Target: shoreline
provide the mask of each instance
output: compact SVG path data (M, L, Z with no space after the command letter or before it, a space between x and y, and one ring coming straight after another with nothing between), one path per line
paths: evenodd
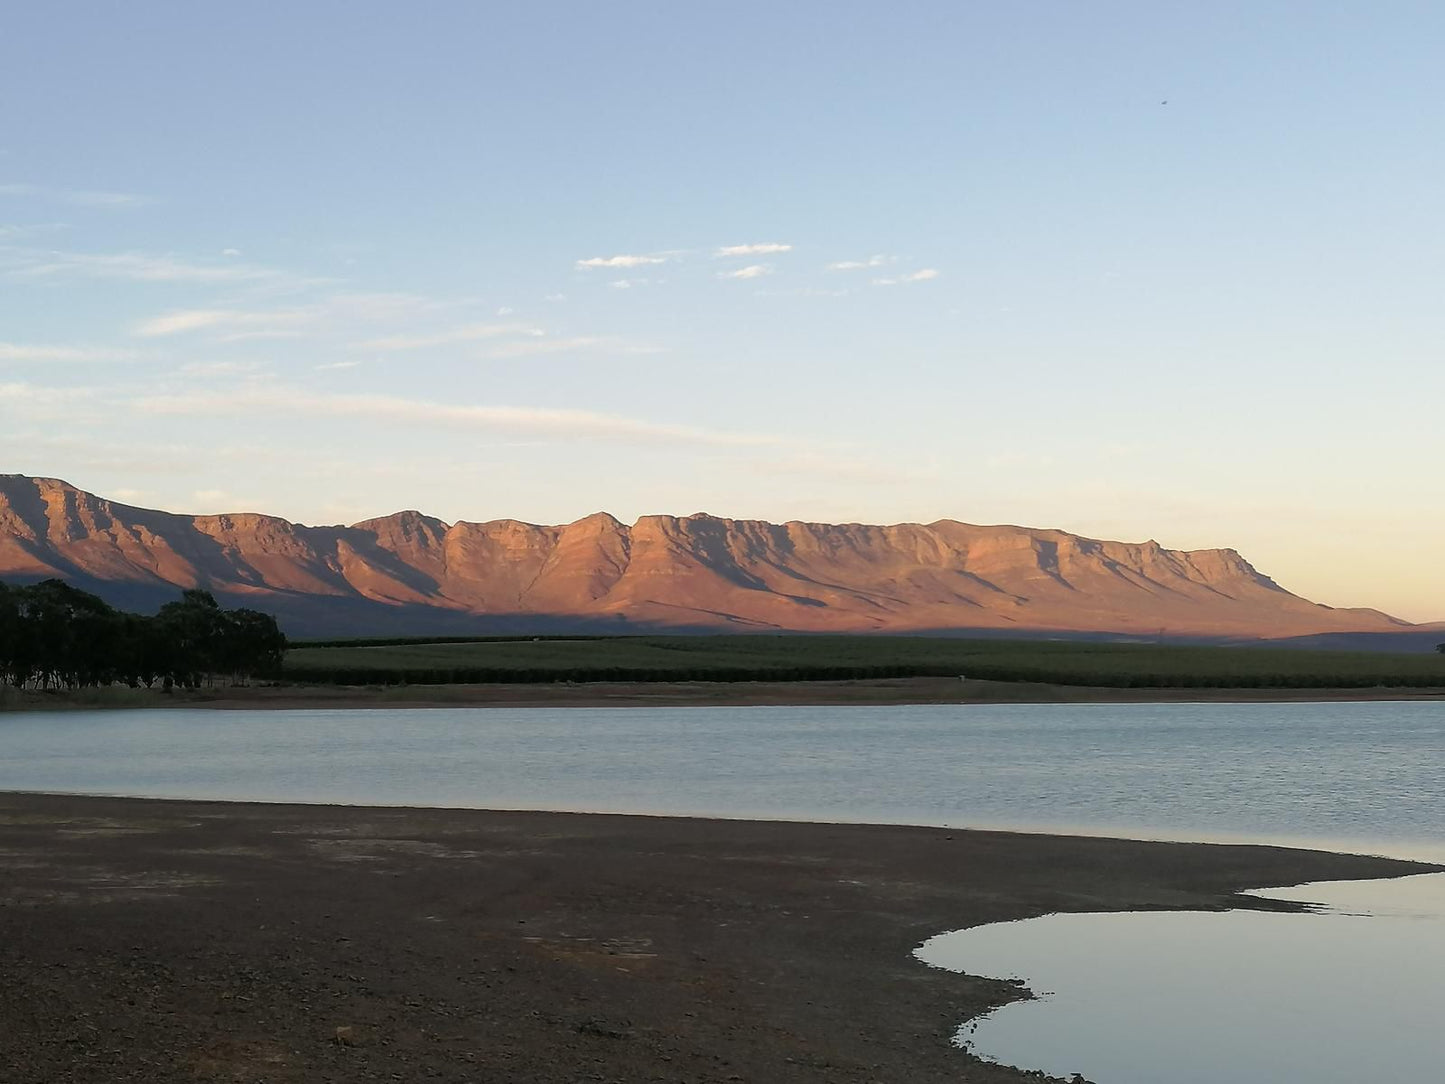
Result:
M1045 1078L974 1059L949 1041L965 1020L1026 995L1018 984L931 969L911 956L918 943L943 931L1066 911L1303 907L1238 893L1259 887L1427 872L1441 867L1386 859L1254 845L1151 842L919 827L388 807L306 806L0 793L0 962L10 980L0 988L0 1079L86 1082L263 1080L270 1084L375 1079L552 1081L973 1082L996 1084Z
M817 706L949 704L1317 703L1392 701L1445 701L1445 688L1385 687L1351 688L1182 688L1077 686L948 678L899 678L838 681L756 682L606 682L526 684L469 684L418 686L259 685L170 691L118 688L67 692L0 689L0 710L101 710L135 708L291 709L373 709L439 707L620 707Z
M1061 824L1017 824L977 822L958 826L946 822L869 820L865 821L814 819L799 816L703 811L663 811L632 809L543 808L524 806L482 806L397 804L123 793L113 792L13 789L0 788L0 811L6 798L69 799L297 810L337 811L366 810L418 814L438 813L613 818L729 824L753 824L807 828L888 828L1046 838L1056 840L1103 840L1121 843L1268 848L1421 865L1445 871L1445 851L1415 851L1407 841L1396 850L1371 850L1372 841L1299 837L1263 841L1244 832L1210 835L1202 833L1150 834L1144 829L1105 825L1073 827ZM1260 885L1239 890L1246 893L1259 889L1294 886Z

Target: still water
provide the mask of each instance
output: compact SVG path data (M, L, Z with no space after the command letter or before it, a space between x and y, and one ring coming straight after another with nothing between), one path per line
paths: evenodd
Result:
M1395 703L1202 705L940 705L889 707L450 709L267 711L184 710L0 714L0 788L219 799L607 811L1030 828L1131 836L1289 841L1407 855L1445 852L1445 704Z
M1326 904L1323 913L1299 915L1243 911L1056 915L940 935L923 944L916 955L934 966L1023 981L1043 1000L1011 1004L959 1030L959 1044L994 1060L1068 1076L1076 1072L1104 1084L1354 1084L1364 1081L1439 1081L1445 1061L1445 873L1388 881L1338 882L1260 894Z
M290 711L183 710L0 715L0 789L270 801L551 809L1019 828L1152 838L1275 841L1445 861L1445 705L1420 702L1334 704L1004 705L635 709L434 709ZM927 963L1024 981L1045 1000L1006 1007L962 1037L986 1057L1058 1073L1080 1072L1102 1084L1266 1083L1431 1079L1444 1060L1445 874L1389 882L1308 886L1293 893L1334 908L1321 914L1132 914L1053 916L942 935L919 949Z

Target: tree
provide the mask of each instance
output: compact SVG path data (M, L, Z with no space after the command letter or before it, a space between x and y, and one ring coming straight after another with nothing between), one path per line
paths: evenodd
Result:
M260 673L279 672L286 646L286 640L273 616L253 610L243 608L223 612L214 647L214 661L220 671L229 675L234 684Z
M17 593L4 584L0 582L0 684L22 684L15 676L14 660L18 651L20 634L20 612Z
M158 680L194 688L220 674L235 682L279 670L287 642L274 617L250 609L224 610L205 590L188 590L153 617L118 612L99 598L56 579L22 587L0 586L0 681L19 687L34 685L42 688L110 685L119 682L150 687Z
M19 609L18 640L12 647L12 666L21 672L21 682L38 679L42 687L100 684L109 680L120 632L120 615L102 600L55 578L15 590Z

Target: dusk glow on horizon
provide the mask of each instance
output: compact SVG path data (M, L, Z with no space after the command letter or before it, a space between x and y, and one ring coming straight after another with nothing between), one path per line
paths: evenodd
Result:
M1440 137L1445 9L1432 3L1017 4L433 5L23 5L7 15L0 137L0 471L60 478L113 500L181 512L263 511L310 524L351 522L412 507L444 519L569 522L603 509L626 521L654 513L829 521L1015 523L1183 549L1232 547L1287 589L1332 606L1373 606L1412 621L1445 620L1445 435L1438 413L1445 398L1445 143Z

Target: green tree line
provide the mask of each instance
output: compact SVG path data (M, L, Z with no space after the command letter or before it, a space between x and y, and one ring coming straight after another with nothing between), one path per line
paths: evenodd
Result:
M0 682L19 688L62 689L123 684L133 687L197 687L222 679L236 684L255 676L279 672L287 643L273 616L249 609L222 609L208 591L186 590L179 601L166 604L154 617L118 611L101 599L55 578L31 585L13 587L0 583Z

